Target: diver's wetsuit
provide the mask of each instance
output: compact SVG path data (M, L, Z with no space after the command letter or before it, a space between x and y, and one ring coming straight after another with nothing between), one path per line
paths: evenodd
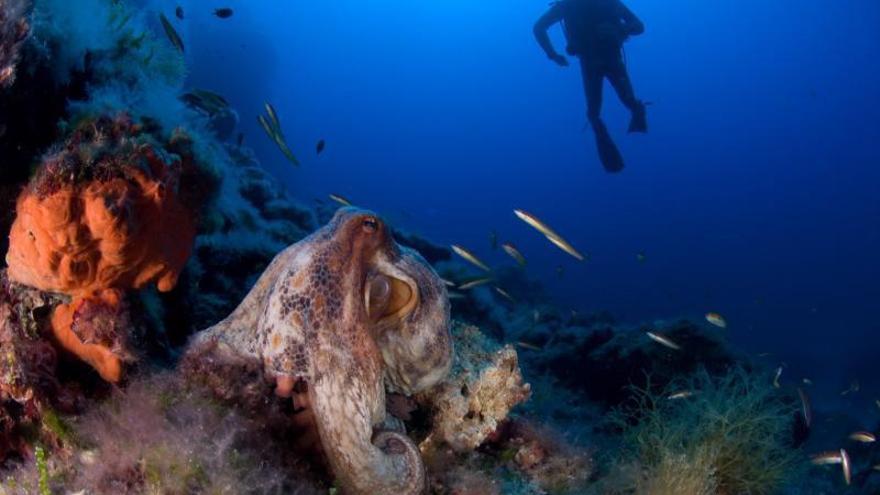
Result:
M603 164L611 173L623 169L623 163L600 117L602 103L604 78L608 79L623 104L631 111L633 118L630 124L630 132L646 132L645 107L635 96L622 55L622 45L628 36L642 34L645 25L619 0L562 0L553 4L534 26L534 33L538 42L550 59L561 65L567 65L565 58L555 52L547 32L552 25L562 21L568 43L567 53L579 57L587 105L587 117L595 132Z

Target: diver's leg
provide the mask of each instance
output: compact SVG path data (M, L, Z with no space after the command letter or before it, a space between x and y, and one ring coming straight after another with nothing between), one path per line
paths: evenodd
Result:
M610 136L605 125L602 121L600 114L602 103L602 96L605 74L600 68L581 61L583 80L587 102L587 112L588 120L593 129L600 161L607 172L612 173L621 171L624 167L622 156Z
M604 77L600 69L592 65L586 61L581 60L581 70L587 105L587 117L589 122L594 129L598 125L602 124L600 114L602 105Z
M636 98L626 66L621 59L608 70L607 76L612 86L615 90L620 100L631 112L631 119L629 127L629 132L647 132L646 108L644 103Z

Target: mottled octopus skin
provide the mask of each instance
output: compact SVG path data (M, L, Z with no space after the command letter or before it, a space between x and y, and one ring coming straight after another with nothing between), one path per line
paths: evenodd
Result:
M449 301L443 282L417 253L394 243L390 231L373 213L353 208L340 209L328 225L277 255L239 307L228 318L194 337L193 347L215 346L221 354L261 360L267 375L276 378L279 393L289 393L293 381L303 379L308 385L308 400L313 409L323 450L335 475L346 494L419 494L425 491L424 467L418 448L404 433L380 429L386 415L385 389L410 395L440 382L450 370L453 349L450 333ZM366 292L368 284L378 273L404 282L415 296L397 315L377 321L368 315Z

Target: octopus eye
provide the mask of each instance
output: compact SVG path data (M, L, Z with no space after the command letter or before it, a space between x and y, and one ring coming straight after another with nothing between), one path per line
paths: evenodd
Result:
M362 227L364 232L369 233L374 233L378 230L379 226L378 220L373 217L368 217L363 220Z

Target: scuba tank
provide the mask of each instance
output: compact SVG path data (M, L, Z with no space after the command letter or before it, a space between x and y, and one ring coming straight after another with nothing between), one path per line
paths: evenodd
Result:
M602 34L603 25L612 27L621 25L614 7L614 0L561 0L554 3L563 9L563 16L562 27L567 42L566 51L570 56L591 55L598 53L619 53L626 37L615 37Z

